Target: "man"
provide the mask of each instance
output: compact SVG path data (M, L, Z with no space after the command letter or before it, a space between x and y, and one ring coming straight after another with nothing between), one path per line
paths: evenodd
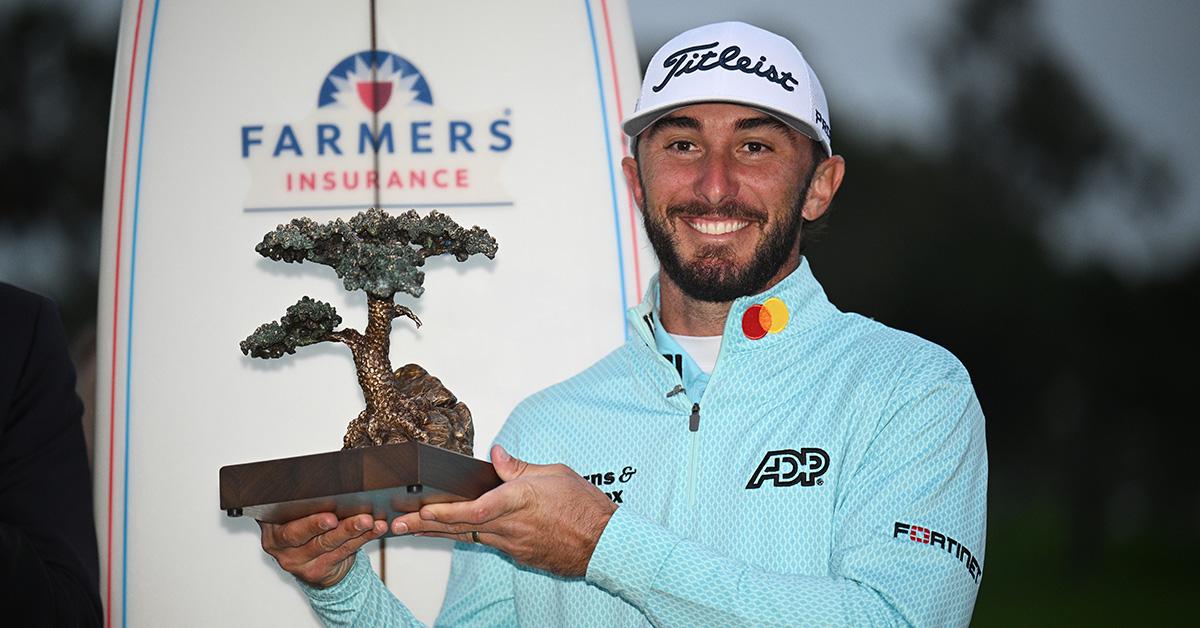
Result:
M459 539L440 623L550 625L964 624L969 621L982 572L987 474L983 418L968 376L956 359L935 345L831 306L801 254L805 226L825 214L843 178L844 161L832 154L825 94L798 50L789 41L744 23L722 23L693 29L668 42L651 60L636 111L622 126L634 140L634 156L622 166L663 269L642 304L630 311L630 341L585 371L520 403L499 435L491 457L504 484L473 502L432 505L392 521L391 532ZM339 522L329 513L263 529L263 547L303 582L316 611L330 623L416 623L407 609L378 582L358 548L387 531L366 514Z
M98 585L98 556L92 509L92 490L82 422L83 405L75 391L75 372L68 353L66 335L55 304L47 298L0 282L0 615L9 626L100 626L103 620Z

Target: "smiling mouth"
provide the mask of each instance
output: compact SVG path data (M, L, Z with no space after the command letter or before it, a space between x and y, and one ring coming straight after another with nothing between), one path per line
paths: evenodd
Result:
M717 220L690 218L686 218L682 220L695 230L706 235L722 235L732 233L741 230L751 223L750 221L729 219Z

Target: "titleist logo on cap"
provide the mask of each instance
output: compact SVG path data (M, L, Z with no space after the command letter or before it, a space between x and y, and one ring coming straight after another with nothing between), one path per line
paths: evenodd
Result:
M772 64L765 68L766 56L759 56L756 64L749 56L743 55L740 46L730 44L719 53L711 50L721 45L718 41L681 49L667 56L662 65L669 70L661 83L651 89L656 93L662 90L673 78L686 74L718 68L733 71L739 71L761 77L789 92L794 91L794 86L800 84L790 72L781 72Z

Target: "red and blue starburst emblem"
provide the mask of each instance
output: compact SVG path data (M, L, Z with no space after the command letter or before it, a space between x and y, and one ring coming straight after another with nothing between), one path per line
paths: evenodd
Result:
M317 107L364 107L371 112L378 112L388 106L432 105L432 96L427 81L419 70L409 61L393 53L377 50L373 52L368 50L351 55L334 66L322 83Z

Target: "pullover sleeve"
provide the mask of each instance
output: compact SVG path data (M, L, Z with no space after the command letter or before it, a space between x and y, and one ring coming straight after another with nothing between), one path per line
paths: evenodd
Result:
M355 555L354 564L345 577L335 585L322 589L312 587L297 579L299 585L308 598L311 606L323 623L328 626L424 626L372 571L369 558L360 550Z
M625 506L618 509L605 529L588 566L587 580L632 603L655 625L964 625L969 623L982 571L985 532L987 467L983 415L966 375L960 379L894 395L862 453L843 467L834 515L832 552L826 575L775 574L738 559L729 549L702 545Z
M435 625L458 626L517 626L511 585L511 564L497 552L488 548L458 543L453 551L451 574L443 605ZM424 626L375 574L365 553L360 550L350 571L339 583L324 589L317 589L298 581L319 618L328 626Z

